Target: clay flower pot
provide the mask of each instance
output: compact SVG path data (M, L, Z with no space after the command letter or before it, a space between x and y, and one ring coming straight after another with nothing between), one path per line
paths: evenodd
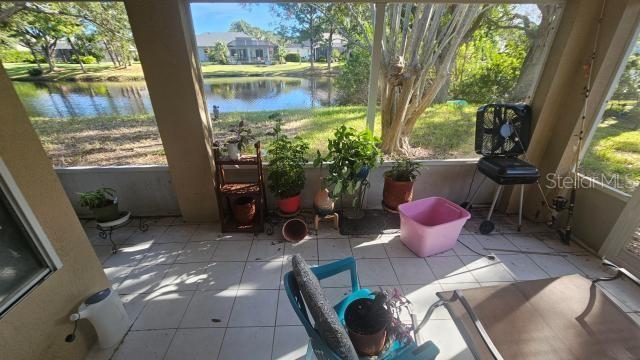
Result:
M293 218L285 222L282 228L282 234L284 239L289 242L297 242L303 240L307 236L308 230L305 222L301 219L297 218Z
M334 213L335 202L329 195L329 190L325 187L321 187L314 196L314 208L317 213L322 216Z
M231 208L233 216L237 223L241 225L250 225L253 221L256 211L256 203L254 198L248 197L240 197L233 200L231 204Z
M383 200L384 206L393 211L397 211L399 205L408 202L412 200L413 192L413 181L398 181L394 180L390 177L385 175L385 178L383 192Z
M284 214L291 214L295 213L299 210L301 198L300 194L287 198L277 200L277 204L280 210Z

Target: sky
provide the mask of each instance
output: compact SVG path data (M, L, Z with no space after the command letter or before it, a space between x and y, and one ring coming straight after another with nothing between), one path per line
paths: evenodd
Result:
M270 5L262 3L253 3L249 6L245 6L241 3L191 3L191 9L195 33L200 34L206 32L221 32L228 31L231 23L238 20L244 20L253 25L265 30L274 30L276 20L274 16L270 11ZM515 6L517 12L528 16L536 22L540 22L539 11L536 5L528 4Z
M200 34L204 32L221 32L228 31L231 23L242 19L253 25L265 30L273 30L274 26L274 16L270 13L268 4L259 4L255 3L248 7L246 7L239 3L191 3L191 9L195 33Z

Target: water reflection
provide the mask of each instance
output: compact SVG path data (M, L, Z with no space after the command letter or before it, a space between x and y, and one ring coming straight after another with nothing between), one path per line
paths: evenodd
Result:
M134 82L97 82L93 83L53 82L14 82L14 86L30 116L58 118L70 117L114 115L132 115L145 114L153 112L145 81ZM301 78L261 78L244 77L240 78L209 78L204 81L207 101L210 109L214 105L220 106L220 112L272 110L285 109L303 109L331 105L335 103L335 95L332 88L332 79L328 78L305 79Z

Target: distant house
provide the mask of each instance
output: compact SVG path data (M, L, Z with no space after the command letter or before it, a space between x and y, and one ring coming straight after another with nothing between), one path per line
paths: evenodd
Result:
M269 41L256 39L242 32L207 32L196 36L198 56L201 62L208 61L207 51L213 48L218 42L225 43L229 51L228 56L231 63L238 64L270 63L277 58L277 45Z
M54 57L56 61L63 62L74 62L78 60L73 58L74 55L72 47L66 39L60 39L56 41L56 46L54 52ZM114 61L110 57L109 53L105 48L103 43L99 43L97 46L101 54L103 59L107 61ZM130 54L133 59L138 59L138 54L136 46L130 45L129 50Z
M286 53L299 53L302 60L310 60L310 54L313 53L316 61L321 58L327 58L329 51L328 41L329 37L329 33L323 33L323 40L315 44L313 51L311 51L310 44L308 40L301 43L290 43L285 46ZM333 36L331 49L336 50L341 53L345 52L347 41L343 37L335 33Z

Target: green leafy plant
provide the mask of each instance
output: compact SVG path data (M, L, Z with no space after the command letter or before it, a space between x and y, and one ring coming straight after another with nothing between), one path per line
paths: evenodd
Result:
M233 144L233 143L238 144L238 147L241 151L249 145L256 138L253 134L251 129L245 126L244 120L240 120L237 126L232 126L230 130L232 137L225 142Z
M100 188L94 191L79 193L80 199L80 205L92 209L99 208L110 205L117 202L117 198L115 189L109 188Z
M281 121L280 114L276 113L269 116L270 119L276 120L276 124L271 134L275 136L275 140L269 145L267 158L269 159L268 171L269 190L282 199L292 197L299 194L304 187L306 180L304 170L304 166L308 161L305 155L309 148L309 143L298 136L291 138L282 133Z
M29 76L35 77L43 75L43 70L39 68L29 68L27 72Z
M361 209L363 193L369 185L367 178L369 171L382 162L382 154L379 147L380 139L372 135L369 130L361 131L342 125L335 130L333 139L328 140L328 154L323 158L319 151L313 165L318 166L324 162L328 162L327 169L328 173L324 179L326 185L332 189L331 193L333 198L340 197L346 194L351 195L356 195L353 200L353 205L357 210Z
M400 156L395 159L396 161L391 170L385 172L385 176L387 176L396 181L414 181L420 173L420 163L412 160L405 156Z

